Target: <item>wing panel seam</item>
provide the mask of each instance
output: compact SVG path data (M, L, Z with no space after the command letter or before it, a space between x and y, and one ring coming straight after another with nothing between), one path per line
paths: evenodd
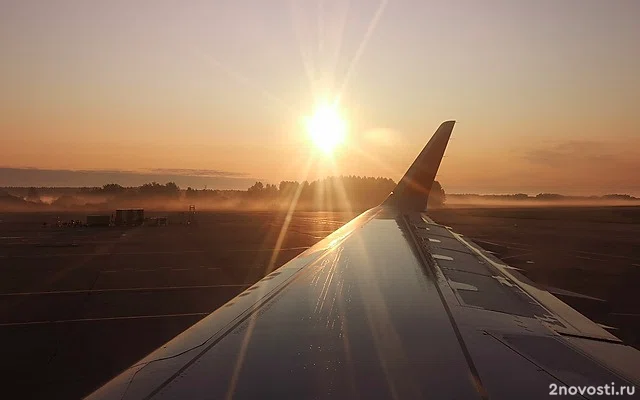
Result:
M478 371L474 363L470 353L465 343L459 328L454 318L450 308L441 289L439 284L435 284L436 289L445 310L463 354L473 377L473 384L482 400L488 400L488 395L486 389L483 384ZM418 243L417 238L411 227L411 223L407 219L405 215L402 215L402 220L408 230L414 246L417 250L419 257L426 268L431 267Z

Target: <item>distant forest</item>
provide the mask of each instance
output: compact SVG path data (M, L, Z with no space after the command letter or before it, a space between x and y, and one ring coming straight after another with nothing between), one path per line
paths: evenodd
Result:
M199 209L249 209L259 210L288 209L293 203L298 210L319 210L334 211L343 210L361 211L378 205L386 198L396 185L393 180L379 177L339 176L308 182L283 181L276 185L257 182L246 190L221 190L181 188L173 182L162 184L151 182L138 187L125 187L113 183L98 187L70 188L8 188L0 189L0 210L10 211L47 209L66 210L104 210L129 207L141 207L153 209L183 209L190 205L194 205ZM445 192L436 181L431 202L432 206L442 206L445 200Z
M190 205L195 205L197 209L269 210L288 209L294 204L297 210L348 211L360 211L379 205L397 185L392 179L377 177L339 176L308 182L282 181L278 185L256 182L246 190L222 190L181 188L173 182L162 184L152 182L136 187L126 187L113 183L97 187L67 188L34 188L18 187L0 188L0 211L38 211L55 210L100 211L121 208L144 208L160 210L184 210ZM452 205L481 205L485 204L540 205L559 203L593 204L627 204L640 201L638 198L625 194L611 194L603 196L565 196L560 194L542 193L532 196L524 193L504 195L448 194L436 180L429 201L429 207L441 207L446 203Z
M532 202L533 203L553 203L557 202L572 203L604 203L602 202L610 203L634 201L639 201L639 198L626 194L609 194L601 196L571 196L552 193L540 193L534 196L522 193L516 194L487 194L483 195L477 194L452 194L448 195L451 204L462 204L466 203L471 204L496 203L507 202L520 204Z

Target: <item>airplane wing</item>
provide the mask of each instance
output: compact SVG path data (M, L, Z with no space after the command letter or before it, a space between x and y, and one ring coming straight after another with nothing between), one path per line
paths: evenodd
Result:
M232 300L92 393L89 399L194 399L315 398L407 399L426 398L449 399L538 399L563 390L590 399L611 390L620 390L640 383L640 353L526 278L466 238L430 220L423 212L434 178L454 126L453 120L442 124L387 200L380 206L367 211L264 278Z

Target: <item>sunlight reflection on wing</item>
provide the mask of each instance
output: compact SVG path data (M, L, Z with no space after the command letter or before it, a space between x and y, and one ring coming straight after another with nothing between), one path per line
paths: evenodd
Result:
M229 383L226 398L231 399L233 398L242 367L259 313L253 313L249 320L249 324L244 336L240 350L237 357L232 378ZM285 219L281 228L268 265L263 275L266 275L273 271L279 252L287 232L300 195L302 191L303 185L298 185L296 191L288 209ZM304 177L308 176L309 171L313 161L311 157L308 161L303 173ZM260 286L257 290L263 290Z
M384 374L389 391L394 399L407 397L400 394L401 389L406 395L407 390L413 394L410 398L418 398L419 391L411 381L405 377L398 376L395 366L404 364L408 362L401 340L391 320L384 297L380 288L380 277L372 274L365 279L357 279L358 287L362 298L368 325L371 333L378 358ZM362 265L371 265L369 250L367 243L362 235L354 235L355 245L362 249L355 252L365 259L360 261ZM403 382L402 388L397 386L397 382Z

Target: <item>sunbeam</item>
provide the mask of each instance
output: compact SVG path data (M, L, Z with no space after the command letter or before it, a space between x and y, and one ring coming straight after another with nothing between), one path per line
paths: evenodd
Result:
M384 12L385 9L388 3L388 0L382 0L377 9L369 24L362 41L355 54L346 72L345 77L341 86L338 92L339 99L343 95L353 72L357 64L365 49L367 44Z
M274 103L287 113L287 115L295 115L294 109L284 101L275 95L251 82L246 76L228 67L200 48L194 46L194 51L204 58L214 67L222 71L235 81L240 84L258 93L263 97L273 103Z
M303 184L297 185L296 191L292 199L290 204L284 221L275 244L273 252L266 270L265 275L270 273L274 269L276 260L281 247L285 237L288 230L289 225L291 221L292 215L296 207L301 193L303 188ZM313 157L310 157L304 170L305 181L308 174L313 161Z
M347 1L343 4L345 5L344 10L340 17L336 26L335 33L332 29L331 31L335 36L335 44L333 53L331 54L330 69L327 73L328 75L328 79L333 86L334 84L336 73L340 59L340 53L342 48L344 31L346 26L347 18L349 12L350 6L350 1Z
M352 143L349 147L349 150L354 152L358 155L365 157L368 160L373 162L377 166L383 169L385 173L391 176L395 176L404 171L395 170L386 163L382 161L378 158L373 156L363 149L356 144Z
M293 0L290 3L290 10L292 23L299 49L300 55L310 87L312 93L314 96L317 91L315 87L316 83L315 74L316 71L314 65L309 46L305 46L305 41L302 35L302 23L298 7L296 5L297 1Z
M242 341L241 347L236 360L232 377L229 383L226 396L227 399L232 399L235 391L239 376L253 332L258 314L253 314L250 319L249 324ZM288 209L285 219L281 228L268 265L264 273L265 276L272 272L275 266L276 260L285 237L299 198L302 190L302 185L298 185L296 191ZM306 178L313 160L311 156L302 174Z

